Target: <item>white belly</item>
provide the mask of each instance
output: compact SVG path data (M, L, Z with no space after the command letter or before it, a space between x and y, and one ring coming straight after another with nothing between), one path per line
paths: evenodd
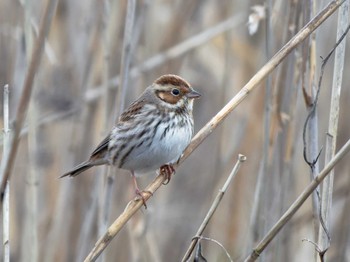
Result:
M150 171L155 171L160 167L165 164L172 164L176 162L180 157L182 153L187 146L190 142L193 132L191 123L180 128L171 129L167 126L170 124L165 124L162 122L158 127L155 135L150 145L146 145L139 147L132 151L122 165L121 168L135 171L135 175L139 176ZM168 129L164 136L164 131L167 127Z

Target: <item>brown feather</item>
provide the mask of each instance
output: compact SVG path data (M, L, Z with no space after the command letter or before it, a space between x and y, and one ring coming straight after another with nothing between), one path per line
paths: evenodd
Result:
M135 118L136 115L138 115L139 111L140 113L143 106L144 106L146 102L145 99L141 98L134 102L123 112L119 118L119 121L126 122L134 118Z
M163 85L164 86L168 85L179 86L184 86L188 88L190 87L190 85L187 81L180 77L176 75L167 74L169 75L164 75L158 78L155 82L155 84Z

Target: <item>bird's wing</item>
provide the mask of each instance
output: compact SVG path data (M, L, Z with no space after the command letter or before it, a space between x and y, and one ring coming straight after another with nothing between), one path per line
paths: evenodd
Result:
M140 112L146 102L142 99L138 99L127 108L121 115L117 124L117 126L121 124L123 123L121 122L128 122L136 116ZM91 158L98 158L103 157L103 156L108 150L108 146L111 139L111 134L109 134L96 148L91 154Z
M133 119L142 112L142 108L143 108L146 102L145 99L141 98L134 102L123 112L119 118L119 122L127 122Z
M108 150L108 146L110 139L110 133L96 148L92 153L91 156L91 158L101 157L101 155L103 156L107 151Z

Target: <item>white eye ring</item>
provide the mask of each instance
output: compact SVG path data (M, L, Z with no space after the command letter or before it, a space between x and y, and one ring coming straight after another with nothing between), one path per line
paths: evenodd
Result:
M171 90L171 94L175 96L178 96L180 94L180 90L176 88L174 88Z

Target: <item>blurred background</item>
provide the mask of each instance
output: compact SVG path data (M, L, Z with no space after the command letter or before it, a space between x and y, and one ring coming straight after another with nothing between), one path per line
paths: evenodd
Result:
M78 1L60 0L52 23L40 66L35 78L34 87L10 186L10 237L11 261L82 261L106 229L123 210L134 194L130 176L127 171L102 167L93 168L73 179L57 179L60 175L87 158L99 142L108 134L121 110L137 98L142 91L162 74L171 73L185 77L202 96L194 105L195 133L207 123L285 43L325 6L327 1L292 1L184 0L170 1L158 0L118 1ZM303 157L303 127L318 86L322 57L326 57L336 42L337 11L309 38L289 55L260 87L250 94L192 154L179 168L169 184L160 188L147 204L149 209L139 211L110 244L99 261L180 261L218 191L222 186L233 167L239 153L247 157L203 235L222 243L234 261L243 261L253 248L310 182L310 169ZM0 0L0 87L9 84L10 94L10 117L13 121L46 1L8 1ZM318 206L309 199L262 254L259 261L316 261L315 245L301 240L306 239L317 242L319 227ZM349 155L335 168L335 174L330 232L332 241L327 254L329 261L350 261L350 176ZM325 68L313 129L307 128L306 149L308 158L313 161L323 146L316 170L321 170L324 165L324 153L330 108L334 60L332 55ZM350 102L349 84L350 74L345 73L342 88L337 143L339 149L350 136L350 123L346 104ZM223 249L213 242L202 240L202 254L209 261L229 261ZM142 189L154 179L155 173L138 179ZM127 81L123 93L119 85L121 71ZM345 72L349 67L350 59L345 59ZM125 31L126 21L133 22Z

